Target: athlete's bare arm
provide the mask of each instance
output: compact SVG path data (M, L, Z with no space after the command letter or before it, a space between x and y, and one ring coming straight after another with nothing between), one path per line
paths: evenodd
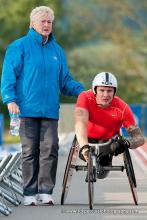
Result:
M129 140L130 144L130 148L134 149L144 144L145 140L139 127L137 126L130 126L127 130L131 138Z
M81 147L88 144L88 141L87 126L89 118L89 114L87 110L83 108L77 107L76 106L75 113L75 131L78 142L80 146Z

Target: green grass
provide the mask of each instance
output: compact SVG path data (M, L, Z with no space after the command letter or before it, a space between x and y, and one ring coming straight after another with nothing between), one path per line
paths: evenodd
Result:
M15 136L11 136L9 133L9 130L5 130L4 135L4 144L9 144L16 143L20 143L20 137L18 136L19 137Z

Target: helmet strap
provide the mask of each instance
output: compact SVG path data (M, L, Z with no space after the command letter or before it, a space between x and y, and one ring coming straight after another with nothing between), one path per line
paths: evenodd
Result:
M96 85L94 89L95 93L95 97L97 93L97 87Z
M114 86L114 97L116 93L116 88Z

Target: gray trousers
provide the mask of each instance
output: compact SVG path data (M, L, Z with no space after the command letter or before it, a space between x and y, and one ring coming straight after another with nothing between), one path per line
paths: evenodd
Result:
M22 167L23 187L24 195L28 195L30 196L35 194L40 193L52 194L56 179L57 164L58 160L58 136L57 132L58 128L58 120L49 119L45 118L21 118L20 131L20 136L22 147Z

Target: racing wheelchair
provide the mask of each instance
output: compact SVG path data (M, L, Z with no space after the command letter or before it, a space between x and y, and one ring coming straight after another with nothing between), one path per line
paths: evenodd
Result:
M123 159L124 165L122 166L112 166L112 164L107 166L102 166L100 163L100 159L102 155L106 155L110 154L110 147L107 146L109 146L118 138L117 135L116 136L109 140L105 142L101 143L94 144L90 144L88 157L88 161L86 165L77 165L77 160L79 153L79 144L78 144L76 136L75 136L69 153L67 162L64 174L62 186L61 203L61 205L64 205L69 189L72 177L74 170L79 171L87 171L87 175L85 180L88 184L88 191L89 209L93 210L94 200L94 184L97 180L101 178L101 174L102 176L105 171L122 171L126 170L126 172L130 187L133 199L135 205L138 205L137 188L136 180L132 162L129 150L126 146L123 155Z

